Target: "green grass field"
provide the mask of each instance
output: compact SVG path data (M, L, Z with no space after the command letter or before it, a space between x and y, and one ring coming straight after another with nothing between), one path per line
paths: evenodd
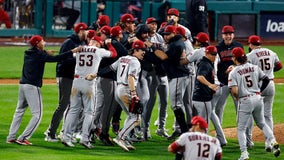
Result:
M15 144L6 144L6 138L13 116L17 102L18 90L18 85L0 85L0 111L1 115L0 128L0 159L17 160L44 160L48 159L57 160L86 160L93 159L120 160L151 160L155 159L164 160L173 160L175 156L167 151L167 146L172 142L157 136L154 133L156 128L153 123L157 116L157 107L154 108L152 117L151 128L152 138L150 141L134 144L137 150L129 152L125 152L117 146L109 147L104 146L98 141L94 144L95 148L91 150L88 150L77 144L75 148L68 148L59 143L49 143L45 142L43 133L47 128L50 122L53 113L57 105L57 86L44 84L42 88L43 101L44 105L44 112L41 124L30 140L35 145L31 146L22 146ZM0 78L19 78L21 71L23 52L27 47L0 47L0 65L1 63L0 74ZM276 94L274 103L273 114L275 124L283 123L284 120L282 104L284 103L283 95L284 91L284 85L276 85ZM253 150L249 150L251 160L269 160L274 159L273 155L264 151L264 142L256 142ZM228 139L228 145L223 150L223 159L228 160L237 159L240 154L237 139ZM230 97L229 99L225 111L223 128L235 127L236 123L235 110ZM46 65L45 78L55 78L55 63ZM169 107L168 111L167 128L170 135L173 131L171 127L173 123L174 116L172 111ZM23 131L31 116L29 109L25 114L22 124L19 131L19 135ZM283 154L276 159L284 159L284 155ZM278 74L278 77L284 77L282 69L282 74ZM111 137L116 136L110 131ZM284 60L284 55L279 59ZM124 121L125 115L124 113L122 118ZM51 48L56 50L56 47ZM12 60L7 58L12 57ZM281 52L279 51L279 57ZM282 143L281 147L284 147ZM213 129L211 125L211 130Z
M12 47L10 46L8 47L0 47L0 65L1 63L0 72L0 78L18 78L21 76L21 72L22 68L24 51L29 48L26 46L16 47ZM56 63L46 63L45 70L44 78L55 78L55 69ZM266 47L272 50L278 54L280 60L284 63L284 52L284 46L268 46ZM284 78L284 69L281 70L275 73L275 77L278 78ZM58 50L59 52L59 48L60 47L48 46L44 49L49 50L47 49ZM245 51L247 51L247 46L245 46Z

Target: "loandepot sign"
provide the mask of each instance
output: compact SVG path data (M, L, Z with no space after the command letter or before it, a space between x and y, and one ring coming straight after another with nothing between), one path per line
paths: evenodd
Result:
M262 38L271 39L280 39L284 40L284 13L262 13L260 16L260 35Z

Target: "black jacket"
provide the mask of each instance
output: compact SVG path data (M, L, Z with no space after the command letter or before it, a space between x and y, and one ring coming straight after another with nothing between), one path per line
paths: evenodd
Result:
M42 81L44 70L45 62L57 62L62 60L68 57L73 55L71 51L66 52L59 55L55 56L48 55L45 51L42 51L36 48L37 47L33 47L25 51L24 58L24 62L22 71L22 75L20 80L20 84L30 84L39 87L43 86L42 85Z
M224 40L222 40L216 45L217 51L218 49L218 54L220 58L220 61L217 66L217 76L219 81L224 85L228 85L228 74L226 74L226 72L227 68L231 65L234 65L234 63L231 58L232 58L232 53L233 48L238 47L244 48L242 47L244 46L240 43L236 41L234 41L229 45L225 45Z
M212 100L212 99L214 92L214 91L207 86L203 84L199 81L196 78L195 82L194 90L193 95L193 100L196 101L200 101L204 102ZM198 64L197 69L196 77L199 75L200 75L204 76L206 80L213 84L214 84L214 66L212 62L204 56L200 61Z
M75 57L74 59L73 55L70 55L68 58L57 63L56 68L56 77L63 77L73 79L74 77L74 73L76 62ZM72 50L72 49L78 47L79 45L83 45L86 43L81 41L80 41L79 37L75 33L71 35L67 37L67 38L63 43L60 49L59 55L67 51Z
M168 58L163 64L164 67L168 77L170 79L187 76L189 71L188 72L188 68L184 65L180 65L180 59L182 54L185 49L185 45L180 35L176 35L175 37L171 38L168 45L168 49L166 52Z

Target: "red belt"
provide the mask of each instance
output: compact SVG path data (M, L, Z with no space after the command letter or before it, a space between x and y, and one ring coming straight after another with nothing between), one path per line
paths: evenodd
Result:
M255 92L257 93L247 95L245 96L239 97L241 98L245 98L257 95L260 95L260 92Z
M82 78L83 79L85 77L80 76L76 74L75 73L74 78Z

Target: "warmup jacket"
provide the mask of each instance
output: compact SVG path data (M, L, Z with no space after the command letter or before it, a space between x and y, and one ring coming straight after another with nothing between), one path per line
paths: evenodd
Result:
M72 79L74 78L74 74L76 62L76 59L72 56L74 55L70 55L68 58L57 63L56 68L56 77L63 77ZM59 55L67 51L72 50L72 49L77 47L80 45L84 45L85 43L86 42L81 42L78 36L75 33L71 35L67 37L67 38L63 43L60 49Z
M45 52L47 51L42 51L35 47L33 47L25 51L24 58L24 62L22 70L22 75L20 80L20 84L30 84L39 87L43 86L42 85L42 81L44 70L45 62L57 62L62 60L73 55L74 54L70 51L66 52L56 56L49 55Z
M171 38L168 45L168 49L166 52L168 59L163 62L163 65L167 74L168 78L171 79L181 77L188 76L189 71L186 65L180 65L180 61L181 55L185 49L185 45L181 35L176 35L175 37Z

